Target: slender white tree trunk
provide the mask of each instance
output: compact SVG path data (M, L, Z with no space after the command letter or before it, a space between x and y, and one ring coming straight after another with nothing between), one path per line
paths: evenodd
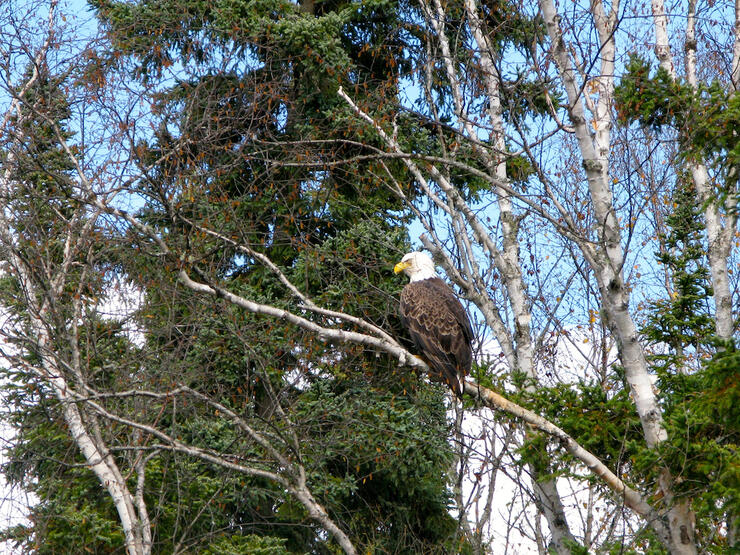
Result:
M486 91L488 121L491 128L491 143L485 146L477 142L477 134L465 111L462 92L462 79L458 72L444 26L446 16L443 4L438 0L434 0L434 8L427 7L427 16L438 38L442 52L444 65L453 94L456 114L462 131L473 140L476 152L495 182L503 184L509 183L506 168L506 147L500 90L501 80L494 59L494 52L479 16L479 7L474 0L464 0L465 13L475 42L477 56L481 67L481 75ZM526 375L528 379L527 390L534 390L537 377L534 359L534 346L531 334L531 303L522 274L522 266L519 254L519 219L514 210L509 192L500 186L494 186L501 225L502 246L501 250L490 247L495 253L493 259L507 293L514 319L513 342L500 336L500 342L511 345L513 369ZM541 474L534 468L530 468L533 487L539 506L546 518L558 553L562 555L570 553L567 543L575 543L575 539L569 528L555 479ZM502 326L491 327L502 331Z
M554 5L550 0L541 0L540 4L552 43L552 52L568 96L570 113L583 160L596 221L596 230L598 237L598 247L594 248L587 244L579 245L594 270L608 322L619 343L620 353L643 428L647 444L652 447L667 437L662 426L662 416L653 391L643 351L638 339L637 330L629 312L629 293L623 281L622 270L624 259L621 243L621 233L614 209L612 192L608 182L606 167L606 158L609 123L596 121L593 125L604 128L600 134L600 145L592 140L586 115L581 100L581 90L576 81L576 74L566 50ZM605 73L598 79L602 90L608 96L613 89L613 73ZM601 104L608 105L612 99L605 99ZM602 118L610 117L609 113L601 112Z
M26 270L24 263L16 254L10 225L5 216L3 207L0 217L0 236L22 288L31 321L31 327L35 344L28 347L37 351L42 365L31 369L51 388L60 403L64 419L71 437L83 456L88 466L111 497L119 517L125 538L125 545L128 555L149 555L151 548L149 529L144 530L140 524L149 520L145 512L141 521L135 507L134 499L114 459L104 444L90 432L77 405L73 388L54 355L56 349L51 336L49 306L51 302L47 295L54 297L67 283L64 275L56 274L53 280L56 284L44 294L38 292ZM9 190L10 182L8 178L8 168L1 182L4 193ZM140 506L139 510L147 511L145 506ZM7 157L12 165L12 154ZM61 268L70 266L62 263Z
M38 320L34 325L43 367L37 371L40 377L49 384L61 404L66 425L70 434L86 461L88 466L108 492L114 504L124 533L127 555L148 555L151 551L151 538L149 529L143 529L132 495L115 461L109 451L89 432L74 398L72 390L50 353L54 352L54 348L42 323ZM145 506L140 506L139 510L147 511ZM148 523L148 515L144 519Z
M32 368L44 382L48 384L60 403L64 419L70 434L89 467L110 496L118 514L125 538L125 545L128 555L149 555L152 543L142 538L149 537L149 530L142 530L132 495L115 461L105 446L90 433L73 396L74 390L54 355L56 351L51 333L51 319L49 308L68 284L67 279L80 238L74 234L79 230L74 221L68 225L64 246L63 260L56 266L50 265L46 268L51 282L43 293L37 289L18 250L12 219L12 211L6 203L0 206L0 243L23 292L35 343L27 348L37 351L42 365ZM49 6L47 37L34 58L33 71L10 104L4 116L0 130L6 131L10 122L14 117L16 133L22 129L26 118L21 109L24 97L39 77L38 69L45 65L47 53L52 45L56 23L56 1L52 1ZM3 164L4 168L0 181L0 199L8 203L14 196L13 168L16 158L15 149L21 147L24 137L14 135Z
M737 226L737 194L728 194L725 207L722 212L705 164L692 163L690 167L692 177L699 199L704 207L704 217L708 240L708 258L714 294L716 332L719 337L726 340L731 338L733 334L732 300L727 262ZM668 24L668 17L662 0L652 0L656 44L655 49L662 67L666 69L674 80L677 76L666 29ZM692 87L697 88L696 46L696 0L691 0L688 5L685 51L686 80ZM730 74L731 82L737 90L740 58L740 3L736 1L732 68Z
M733 30L734 37L732 65L730 79L733 87L735 91L740 90L740 0L735 0L734 7L735 20Z
M552 46L552 53L568 97L569 111L582 156L596 222L597 246L580 245L595 274L608 324L617 339L620 356L642 426L646 444L652 448L668 438L663 423L662 412L653 391L644 352L639 340L637 329L629 310L629 290L624 282L622 269L625 262L620 227L615 211L608 173L609 129L611 122L610 106L612 101L615 46L613 34L614 19L605 16L601 2L593 1L591 5L594 19L601 41L601 75L592 80L598 92L598 102L595 106L578 84L576 70L567 51L555 6L551 0L539 0ZM668 469L660 471L659 487L669 506L668 521L669 533L661 535L661 540L673 554L696 554L693 536L693 516L684 503L673 503L672 478ZM662 67L672 72L673 65L667 41L667 21L660 0L653 0L652 5L657 36L666 38L656 44L656 52ZM586 116L584 104L588 105L591 117ZM612 15L618 10L613 6ZM590 125L596 130L591 134Z

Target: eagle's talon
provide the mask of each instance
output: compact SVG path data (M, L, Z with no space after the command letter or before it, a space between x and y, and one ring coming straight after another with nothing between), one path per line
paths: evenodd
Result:
M407 356L405 352L402 352L398 358L398 366L401 367L405 366L407 363Z

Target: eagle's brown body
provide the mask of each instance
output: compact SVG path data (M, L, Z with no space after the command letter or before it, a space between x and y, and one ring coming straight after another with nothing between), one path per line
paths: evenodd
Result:
M463 381L471 368L473 331L466 312L453 292L442 279L437 276L408 283L402 291L400 301L400 311L402 319L409 331L418 351L429 364L432 374L431 378L446 382L458 398L462 398Z

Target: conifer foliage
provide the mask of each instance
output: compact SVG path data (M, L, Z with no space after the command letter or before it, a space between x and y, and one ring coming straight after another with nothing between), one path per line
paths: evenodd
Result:
M151 108L151 131L131 145L140 175L121 201L135 205L132 215L159 235L167 251L163 254L141 228L106 226L93 206L86 237L92 263L84 280L67 272L63 277L85 305L77 312L65 312L66 296L54 298L53 323L66 331L81 317L86 325L77 334L57 333L76 345L59 347L58 363L73 390L98 402L82 416L106 448L138 513L138 549L122 531L116 509L68 435L56 397L18 358L10 368L8 389L9 421L19 429L5 476L38 497L30 522L3 532L20 549L42 553L76 552L327 553L337 549L388 552L445 552L461 546L454 518L449 514L448 470L452 460L442 394L382 354L320 340L290 323L245 312L219 299L196 295L178 285L176 268L185 263L193 276L260 302L301 312L313 307L345 313L399 334L392 265L409 247L402 203L384 191L382 163L361 160L370 147L357 143L353 126L335 94L340 82L351 82L375 104L394 91L399 75L392 37L399 32L391 2L301 5L281 3L99 2L94 4L113 54L91 54L85 76L135 78ZM44 285L44 265L62 266L67 260L52 251L64 248L67 209L87 211L85 195L63 188L75 180L73 135L66 130L65 79L43 75L24 96L23 149L14 160L14 232L22 239L17 252L39 288ZM104 284L90 279L96 274L135 291L142 299L122 320L98 317ZM25 284L6 275L3 300L21 324L28 307L13 301ZM19 340L19 348L32 367L38 362L30 345ZM305 316L320 325L332 316L309 310ZM283 285L286 280L300 285L299 296ZM337 166L333 161L356 156L358 162ZM72 365L70 349L79 351L80 364Z
M739 543L738 372L738 116L740 81L740 26L721 3L593 2L482 0L89 0L83 11L54 0L8 0L10 10L0 10L0 391L6 428L3 475L9 485L33 495L29 508L0 532L5 544L28 553L260 553L558 553L727 553ZM426 378L427 365L405 335L396 311L402 282L391 271L404 252L424 248L468 308L476 333L474 364L461 403Z

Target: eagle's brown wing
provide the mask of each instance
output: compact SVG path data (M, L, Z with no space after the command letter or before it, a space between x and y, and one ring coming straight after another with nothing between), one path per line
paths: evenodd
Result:
M433 374L431 377L446 382L458 397L462 398L462 381L470 370L472 359L472 351L471 346L473 334L466 312L450 288L439 277L410 283L401 292L401 316L419 352L428 362Z

